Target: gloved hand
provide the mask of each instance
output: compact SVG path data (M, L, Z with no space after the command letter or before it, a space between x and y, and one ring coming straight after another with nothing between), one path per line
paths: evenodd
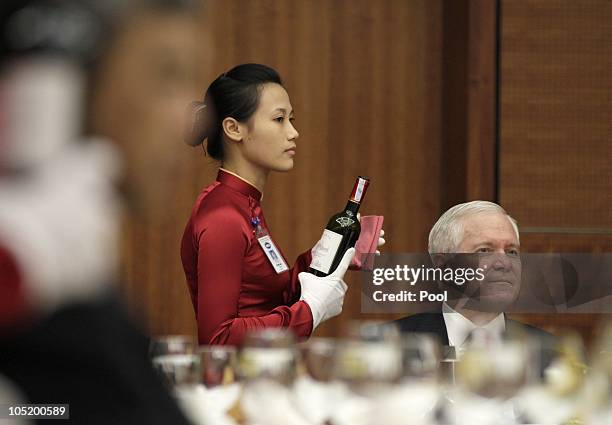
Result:
M385 233L383 229L381 229L379 235L378 241L377 244L377 248L379 248L385 244L386 242L386 241L384 237ZM377 249L376 251L376 255L381 255L380 250Z
M305 301L309 306L312 312L313 318L313 331L321 322L341 314L345 294L348 287L343 280L344 275L348 268L355 253L355 248L350 248L345 254L334 272L326 277L318 277L310 273L302 272L298 276L301 286L301 300Z

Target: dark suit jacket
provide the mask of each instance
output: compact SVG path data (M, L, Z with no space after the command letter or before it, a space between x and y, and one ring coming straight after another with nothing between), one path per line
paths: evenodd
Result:
M442 312L423 313L417 314L394 321L399 327L402 333L428 333L437 335L444 346L449 346L449 340L447 331ZM506 318L506 334L510 335L518 333L525 333L539 341L543 349L541 352L541 367L546 368L556 356L554 351L556 339L553 335L539 328Z

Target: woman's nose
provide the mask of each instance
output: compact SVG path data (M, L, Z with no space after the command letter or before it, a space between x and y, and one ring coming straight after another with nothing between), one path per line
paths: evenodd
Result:
M291 124L290 125L290 129L288 139L291 140L295 140L299 138L299 134L295 127Z

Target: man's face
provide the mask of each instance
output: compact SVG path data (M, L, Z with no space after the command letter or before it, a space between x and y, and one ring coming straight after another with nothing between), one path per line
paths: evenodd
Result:
M485 277L482 282L474 281L470 282L464 293L472 295L471 306L479 310L492 311L501 311L509 306L517 298L521 281L521 264L519 254L519 241L508 216L497 213L480 213L463 219L462 223L464 230L463 237L457 249L458 253L471 253L478 254L478 267L483 268Z

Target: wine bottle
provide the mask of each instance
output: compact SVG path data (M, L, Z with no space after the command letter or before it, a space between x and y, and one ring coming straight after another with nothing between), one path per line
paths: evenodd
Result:
M309 272L318 276L326 276L330 274L335 270L345 253L349 248L354 247L361 231L361 227L357 217L357 213L371 180L366 177L359 176L356 180L355 184L348 202L344 210L332 216L329 221L318 244L313 251L313 257L309 268Z

